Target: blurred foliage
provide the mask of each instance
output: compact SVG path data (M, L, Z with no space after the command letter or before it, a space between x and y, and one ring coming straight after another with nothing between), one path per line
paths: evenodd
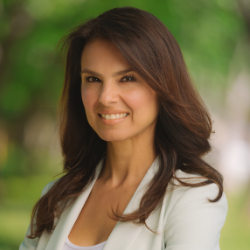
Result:
M104 1L96 0L87 1L75 0L48 0L42 1L30 0L24 1L11 0L0 2L2 19L1 26L1 85L0 108L3 118L12 123L27 116L39 107L56 105L62 84L63 71L55 53L56 46L61 37L65 35L71 28L90 17L94 17L110 8L129 5L149 11L163 21L179 42L190 70L195 75L203 75L210 76L206 82L197 82L197 84L222 85L227 83L223 79L227 76L230 62L238 39L245 31L244 24L237 10L236 2L232 0L213 0L209 1L201 0L186 1L180 0L130 1L108 0ZM51 112L55 111L54 107Z
M248 16L250 9L249 1L243 0L194 0L190 1L178 0L47 0L40 1L33 0L0 0L0 222L0 249L16 249L23 237L28 224L30 211L33 205L38 198L43 186L61 169L61 161L58 143L56 116L57 112L57 106L63 82L63 65L59 57L58 42L70 29L86 20L114 7L133 6L150 12L159 18L165 24L175 37L181 48L189 70L194 81L200 91L205 91L207 95L212 95L215 102L220 102L227 87L229 71L234 67L243 67L242 65L250 65L250 58L248 41L249 37L249 27ZM247 249L238 247L239 238L234 248L230 248L232 230L229 226L224 236L228 243L223 243L227 249ZM232 220L238 219L238 209L231 213ZM240 227L236 232L243 235ZM247 235L241 237L250 237Z
M194 0L190 1L176 0L135 1L125 0L107 0L103 1L97 0L52 0L37 1L33 0L0 0L0 12L1 18L0 35L0 134L7 134L7 141L9 145L5 157L0 158L0 164L3 165L4 175L8 173L26 174L34 169L34 162L32 168L27 158L32 158L34 146L29 148L25 142L25 130L27 123L35 114L42 113L55 119L57 105L63 81L63 67L58 55L59 48L57 46L60 39L72 28L87 19L96 16L110 8L124 6L134 6L150 12L163 21L179 42L189 69L198 87L208 89L214 96L220 98L220 90L226 88L229 67L238 41L246 34L246 27L240 15L236 2L232 0ZM21 167L13 163L12 154L15 150L15 161L20 162Z
M250 198L250 190L247 186L244 191L235 195L228 195L228 204L229 208L227 218L224 226L222 230L221 235L220 245L222 250L232 250L236 249L243 250L248 250L250 245L250 202L249 204Z

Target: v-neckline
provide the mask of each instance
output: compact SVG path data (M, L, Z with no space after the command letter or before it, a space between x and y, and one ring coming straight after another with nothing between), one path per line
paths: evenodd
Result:
M140 202L136 204L133 205L134 200L138 201L137 199L138 197L136 196L140 196L141 199L144 193L141 191L143 191L145 187L149 182L157 171L159 166L159 160L160 162L159 155L157 155L153 162L150 166L145 174L142 179L132 196L125 209L123 213L124 214L133 212L136 209L132 207L139 205ZM104 167L105 161L104 163L105 157L103 157L98 164L96 168L96 172L95 177L91 184L93 184L90 186L92 186L89 194L91 193L96 182L100 174L103 167ZM86 199L85 203L87 201ZM140 198L139 201L141 200Z
M77 198L63 213L59 219L54 231L51 236L49 241L46 247L46 250L54 249L55 250L61 250L70 232L82 209L99 175L103 165L104 157L97 164L94 178ZM137 225L133 223L126 222L122 222L118 221L115 225L108 238L105 245L103 250L110 250L117 249L121 246L124 246L124 250L129 243L127 242L129 238L131 243L134 241L142 227L142 225ZM126 207L123 214L128 214L134 211L139 207L140 201L146 190L147 186L151 180L158 169L159 165L159 154L150 166ZM124 229L126 232L126 237L124 237Z

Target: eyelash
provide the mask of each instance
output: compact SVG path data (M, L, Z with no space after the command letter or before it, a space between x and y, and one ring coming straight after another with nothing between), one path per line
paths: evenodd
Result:
M120 79L127 78L131 78L131 81L128 82L133 82L137 80L136 79L133 75L134 74L128 74L130 75L125 75ZM97 82L95 81L89 81L90 78L98 79L98 81L100 81L98 77L92 76L87 76L89 77L86 76L85 78L87 82ZM128 81L120 81L122 82L126 82Z

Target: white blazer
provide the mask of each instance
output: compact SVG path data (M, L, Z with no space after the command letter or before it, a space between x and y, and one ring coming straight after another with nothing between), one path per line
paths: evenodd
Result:
M227 211L227 200L224 192L221 199L217 202L213 203L208 201L208 198L213 199L217 196L218 188L216 184L212 184L194 188L181 186L173 190L171 183L162 202L150 215L146 221L149 228L158 231L155 235L143 225L136 225L131 222L117 222L104 247L104 250L220 250L219 244L220 232L225 222ZM103 160L103 158L98 164L95 178L70 207L65 210L57 222L54 231L50 234L43 232L40 238L30 239L26 237L20 246L19 250L62 250L65 242L81 210L85 203L100 172ZM148 184L158 169L159 165L159 157L157 157L145 175L126 208L124 213L129 213L138 208L140 200L146 190ZM180 178L184 178L197 177L197 175L188 174L178 169L176 175ZM51 182L43 189L42 196L52 186L53 182ZM28 228L27 235L30 232Z

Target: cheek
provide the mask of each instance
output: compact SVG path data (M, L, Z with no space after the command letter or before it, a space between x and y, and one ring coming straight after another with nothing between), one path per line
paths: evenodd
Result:
M81 90L81 94L82 100L85 110L87 117L90 112L91 111L93 110L96 97L95 93L94 91L90 89L86 89L82 88Z
M145 112L150 112L157 113L158 107L157 102L157 98L155 92L152 91L154 90L146 90L148 89L144 90L136 91L134 92L129 94L126 98L126 102L130 104L130 106L134 113Z

